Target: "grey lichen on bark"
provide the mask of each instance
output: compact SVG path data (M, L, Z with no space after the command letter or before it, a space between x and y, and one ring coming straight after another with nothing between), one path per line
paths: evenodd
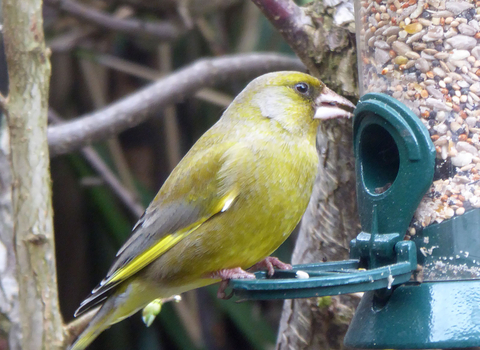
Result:
M57 291L51 196L51 181L49 171L49 158L46 134L47 122L48 95L50 72L49 53L45 46L43 30L42 0L2 0L2 7L4 19L3 30L9 78L9 92L5 107L10 137L10 153L12 184L12 209L13 235L10 241L2 239L2 243L14 244L6 248L15 253L16 267L16 283L18 283L18 319L22 332L18 336L19 348L32 350L41 349L61 349L64 335L61 315L59 309Z
M20 350L21 346L20 342L21 328L18 305L18 285L16 277L16 265L14 248L13 221L12 194L12 183L10 163L10 143L8 131L5 121L5 117L1 114L0 119L0 227L0 338L3 342L7 343L10 350Z
M302 220L298 237L292 259L294 264L348 259L349 242L359 231L359 226L356 208L354 162L352 140L352 125L350 120L324 122L319 129L317 140L320 161L318 174L309 206ZM293 0L252 0L279 31L301 60L308 68L310 73L323 81L328 86L339 93L356 99L358 95L354 29L353 0L315 0L302 7L297 6ZM344 349L343 338L354 312L359 297L349 296L287 300L284 305L277 343L277 349Z
M329 0L327 1L314 1L304 8L305 15L311 19L313 26L313 30L310 30L309 42L312 47L310 51L310 57L318 72L316 76L322 80L329 87L348 96L358 96L357 75L357 62L355 42L355 29L353 20L353 1ZM350 10L352 11L351 16L349 16Z

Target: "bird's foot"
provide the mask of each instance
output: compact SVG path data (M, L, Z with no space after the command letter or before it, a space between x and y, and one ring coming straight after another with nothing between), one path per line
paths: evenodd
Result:
M217 294L218 299L229 299L233 296L233 292L229 295L225 294L225 289L227 288L229 280L232 279L255 279L255 274L251 273L245 271L239 267L231 269L224 269L217 271L213 273L208 277L213 278L222 278Z
M274 273L274 268L280 268L278 269L288 270L292 269L292 265L284 263L277 258L275 257L268 257L253 266L252 269L255 270L267 269L269 277L270 275L271 277Z

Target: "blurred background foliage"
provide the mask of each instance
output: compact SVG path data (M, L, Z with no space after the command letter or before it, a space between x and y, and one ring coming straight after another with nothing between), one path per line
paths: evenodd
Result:
M251 2L246 0L95 0L78 2L46 0L44 12L47 45L51 48L52 73L50 94L51 122L58 122L57 117L68 119L93 111L135 91L159 77L202 58L242 52L269 51L293 54L282 38ZM53 196L59 288L61 309L66 322L72 319L74 311L106 273L118 249L128 236L140 213L120 200L81 152L52 159ZM144 327L139 313L105 331L89 349L180 349L270 349L274 347L282 301L243 302L216 300L216 286L186 293L181 302L165 304L159 316L150 328ZM135 201L144 207L149 203L174 166L199 137L217 120L229 102L245 85L246 81L237 82L214 90L203 90L195 96L157 113L154 118L103 143L94 145L94 149L132 195ZM154 36L133 35L127 31L107 29L84 20L72 11L72 4L103 12L113 18L133 18L145 23L169 23L180 30L173 40L164 41ZM293 245L292 238L275 254L288 263Z

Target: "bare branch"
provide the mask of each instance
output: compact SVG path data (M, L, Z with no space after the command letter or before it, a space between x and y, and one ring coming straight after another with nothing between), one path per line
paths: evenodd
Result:
M168 161L169 170L173 170L182 157L181 146L180 148L181 143L180 128L178 124L176 105L170 105L163 109L163 121L164 129L163 131L166 144L167 161ZM173 64L172 55L172 46L168 43L160 43L158 47L159 71L166 76L171 73Z
M140 217L144 211L144 207L140 204L136 198L118 179L115 175L108 167L95 150L91 147L86 147L81 150L82 155L99 174L108 186L119 198L122 202L136 217Z
M229 95L212 89L205 88L200 90L194 95L197 99L217 105L224 108L228 107L233 100L233 97Z
M107 69L100 65L95 64L90 61L84 60L80 60L80 66L92 100L95 109L99 109L105 107L107 104L106 90L107 92L107 81L106 77ZM115 167L123 184L128 188L130 192L138 197L132 174L125 156L122 149L120 142L115 136L107 140L107 144Z
M115 56L103 54L97 54L93 59L98 63L104 65L114 70L117 70L136 77L150 81L157 80L166 76L162 72ZM203 88L193 95L200 100L223 107L227 107L232 101L233 97L227 94L208 88Z
M222 43L217 40L217 35L216 31L208 22L205 17L199 17L196 21L197 28L210 48L211 52L216 56L225 55L227 51L226 47Z
M235 79L248 79L270 71L281 70L304 70L304 66L297 60L287 56L275 54L243 54L201 60L168 76L145 88L110 105L105 108L64 124L50 127L48 133L51 156L67 153L77 149L89 143L102 140L139 124L146 119L155 111L173 103L177 102L203 88Z
M249 52L254 51L260 37L261 31L260 27L262 22L259 20L261 13L256 5L250 1L243 2L243 8L241 16L242 28L240 33L238 42L236 46L236 52Z
M95 52L94 54L88 54L84 56L93 60L97 63L105 66L111 69L118 71L143 79L150 81L157 80L164 77L164 76L159 70L151 68L147 66L119 57L113 55Z
M95 33L97 28L91 26L85 27L73 27L70 31L61 34L47 41L47 45L53 53L66 52L71 50L82 40Z
M90 165L100 176L104 180L106 184L135 217L140 217L144 210L144 208L135 195L125 187L98 154L93 147L85 147L80 151L85 159ZM48 117L51 124L58 124L63 122L63 119L53 110L49 108Z
M71 0L44 0L45 4L54 6L71 15L80 19L108 29L130 35L142 37L149 36L162 41L169 41L177 39L185 30L178 28L180 27L168 21L162 22L158 21L152 22L146 22L135 19L124 19L116 18L106 13L87 6L83 5Z

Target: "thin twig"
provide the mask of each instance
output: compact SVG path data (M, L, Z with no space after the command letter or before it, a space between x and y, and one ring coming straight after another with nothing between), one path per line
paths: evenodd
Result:
M71 15L80 19L108 29L130 35L141 37L149 36L162 41L171 41L176 39L181 35L184 30L180 29L179 26L167 21L163 22L158 21L152 22L146 22L135 19L124 19L116 18L107 13L81 4L71 0L44 0L45 4L54 6Z
M96 54L93 59L98 63L115 70L149 81L154 81L166 76L159 71L115 56L104 54ZM194 97L200 100L225 108L231 103L233 99L230 95L208 88L203 88L193 95Z
M137 218L141 216L144 211L144 207L139 202L134 194L123 185L105 163L95 150L91 147L84 147L81 151L83 156L94 170L100 175L107 185L116 195L121 201L132 213Z
M97 28L93 26L89 26L87 27L76 27L65 33L63 33L47 41L47 46L55 53L67 52L71 50L82 40L95 33Z
M215 31L212 27L208 22L205 17L199 17L196 21L197 27L200 33L209 46L212 53L216 56L220 56L225 54L226 50L217 40Z
M80 316L64 326L64 331L65 335L64 342L64 348L72 344L75 339L84 331L97 312L100 307L97 307Z
M93 147L84 147L81 151L81 153L85 159L96 172L98 173L105 183L126 207L135 217L140 217L144 211L144 207L140 203L134 194L127 189L118 179L116 175L113 173ZM48 112L48 119L51 124L58 124L64 122L64 121L55 111L50 108Z
M66 52L71 50L82 40L93 34L98 33L100 29L98 26L90 25L88 26L76 26L69 31L65 33L59 35L47 41L47 46L54 52ZM119 6L116 11L112 13L113 18L120 20L124 20L132 15L132 11L126 10L126 7Z
M203 336L196 295L196 290L191 291L187 292L182 295L182 300L178 302L173 305L181 321L187 332L198 349L204 347L205 341Z
M242 27L239 40L236 46L236 52L250 52L254 51L259 39L261 31L260 28L261 23L260 18L261 13L255 4L250 1L244 2L241 16L242 20Z
M176 110L175 104L165 107L163 111L164 127L165 125L164 134L166 145L166 150L169 170L173 170L180 160L182 156L180 146L181 142ZM160 72L166 75L172 72L172 49L170 44L166 43L160 43L158 50Z
M8 97L2 96L4 95L0 93L0 110L4 112L5 113L7 113L7 105Z
M139 124L150 116L155 111L173 103L177 102L203 88L226 82L231 80L248 79L270 71L283 70L287 69L304 71L305 68L301 62L288 56L276 54L257 53L253 54L242 54L209 59L204 59L173 73L151 85L100 110L60 125L50 127L48 132L50 152L53 156L70 152L87 144L104 139Z
M233 97L229 95L212 89L205 88L200 90L194 95L196 99L202 100L221 107L228 107L231 102L233 101Z
M80 66L93 102L94 106L96 110L105 107L107 104L106 89L107 91L106 76L107 69L103 66L91 62L86 60L80 60ZM116 135L106 141L116 169L123 183L133 194L137 195L132 173L131 172L119 141Z
M193 28L193 20L189 9L188 8L187 3L188 5L187 1L178 1L177 10L178 13L182 21L186 28L191 29Z
M93 59L96 63L101 64L105 66L114 70L122 72L145 80L153 81L161 78L165 76L158 70L127 60L123 58L107 54L99 53L88 53L84 56L88 59Z

